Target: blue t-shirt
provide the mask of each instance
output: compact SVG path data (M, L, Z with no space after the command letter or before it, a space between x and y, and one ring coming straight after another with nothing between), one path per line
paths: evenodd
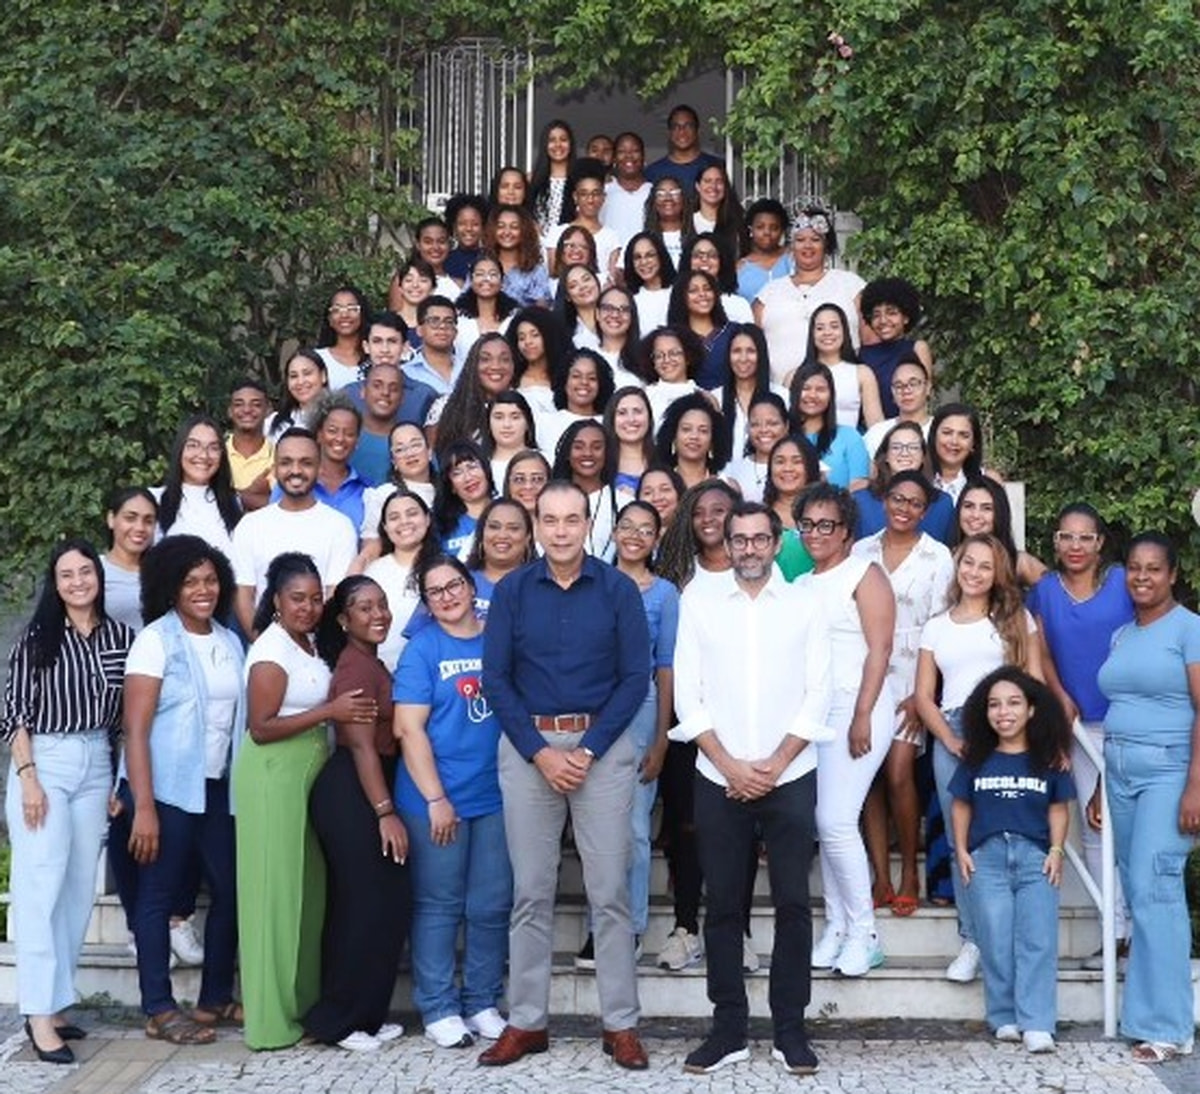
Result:
M1110 705L1104 721L1106 734L1123 741L1147 744L1189 746L1195 713L1188 685L1187 665L1200 663L1200 617L1178 605L1164 616L1145 626L1129 623L1113 635L1111 652L1099 671L1098 686Z
M481 690L483 637L459 638L447 634L439 624L423 627L404 647L393 678L393 700L398 703L430 706L426 730L443 790L459 816L465 819L498 813L502 806L497 764L500 726ZM402 762L396 772L395 798L402 812L424 816L428 805Z
M454 527L449 534L441 538L441 546L444 552L465 561L471 549L478 521L468 513L464 512L460 517Z
M1032 772L1028 752L1012 754L995 751L975 771L960 762L948 788L954 798L969 803L972 809L967 848L973 851L993 835L1005 832L1022 835L1049 851L1049 805L1074 799L1076 795L1072 776L1066 771Z
M1056 572L1048 573L1029 591L1026 606L1037 618L1053 659L1056 671L1065 689L1079 709L1081 719L1086 722L1100 722L1105 718L1109 704L1098 684L1098 674L1111 649L1114 632L1134 619L1133 605L1127 590L1124 569L1113 565L1104 574L1100 586L1091 598L1078 603L1068 594Z
M947 544L953 523L955 508L948 494L938 490L933 501L927 508L918 528L941 543ZM863 487L852 493L858 508L858 522L856 528L855 539L863 539L884 529L886 524L883 500L872 493L869 488Z
M471 574L475 582L474 610L477 618L486 621L495 584L480 570L472 570ZM410 639L420 630L433 623L433 618L424 603L417 603L402 633L406 640Z
M679 592L672 583L660 577L655 577L652 584L642 592L642 601L645 609L650 636L651 656L651 669L672 668L679 613Z
M829 449L819 455L820 462L828 467L827 482L849 489L851 480L869 478L870 462L864 442L856 430L848 426L839 425ZM806 437L812 444L817 445L818 434L810 434Z
M370 486L377 486L387 481L392 468L388 434L372 434L365 429L360 432L358 440L350 461L355 472Z

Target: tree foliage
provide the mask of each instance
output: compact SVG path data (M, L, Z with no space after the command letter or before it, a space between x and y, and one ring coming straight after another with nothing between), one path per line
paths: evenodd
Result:
M96 532L104 496L119 482L157 482L167 438L185 413L201 405L221 409L230 377L248 370L274 374L281 345L293 338L311 342L328 289L347 277L378 293L386 281L388 231L408 216L407 196L395 188L390 168L415 148L415 133L394 124L396 106L407 101L412 70L428 38L449 32L412 0L290 0L165 0L161 3L9 0L0 10L5 60L0 72L0 348L6 381L0 425L0 573L10 581L63 532Z
M854 247L861 272L906 275L922 288L929 314L925 331L944 370L942 384L954 384L983 411L992 443L987 462L1027 481L1034 546L1046 551L1048 523L1062 502L1086 497L1126 529L1161 526L1190 548L1184 554L1192 585L1200 578L1200 538L1187 510L1200 477L1200 418L1195 407L1200 364L1195 307L1200 291L1200 14L1185 0L1013 0L1001 6L980 1L848 0L794 4L773 0L647 0L635 7L615 0L501 2L497 15L511 33L514 19L541 41L543 68L569 87L610 80L614 72L654 95L697 67L738 66L750 77L724 127L762 163L772 162L783 144L809 151L823 168L836 201L864 219ZM844 57L828 40L838 33L853 52Z

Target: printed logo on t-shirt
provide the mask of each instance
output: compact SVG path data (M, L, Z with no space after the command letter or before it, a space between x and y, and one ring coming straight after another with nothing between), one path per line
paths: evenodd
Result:
M482 671L482 658L475 657L443 660L438 665L440 679L446 681L453 677L460 677L455 682L455 688L465 701L469 720L474 723L481 723L491 717L492 711L483 693L481 681L477 674Z
M975 793L987 792L1006 799L1016 799L1028 794L1047 795L1047 779L1031 776L995 775L993 776L976 776L973 782Z

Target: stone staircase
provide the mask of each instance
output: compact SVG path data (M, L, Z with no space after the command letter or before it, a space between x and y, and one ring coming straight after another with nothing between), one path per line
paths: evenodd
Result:
M898 918L883 910L876 921L888 961L863 979L848 980L825 972L814 973L811 1015L844 1019L891 1018L974 1020L983 1017L982 984L960 985L945 981L944 968L958 948L954 910L923 906L912 918ZM646 1017L704 1017L710 1014L702 965L678 974L655 968L654 958L674 925L664 858L656 851L652 860L652 907L639 974L640 999ZM1104 1015L1100 972L1083 970L1081 960L1099 947L1099 922L1076 876L1067 870L1059 922L1059 1008L1062 1021L1099 1022ZM586 910L579 863L573 849L564 852L555 925L555 958L551 1003L554 1014L598 1014L598 1002L594 974L574 969L572 958L586 935ZM126 949L124 914L114 894L98 895L76 983L83 997L102 994L122 1004L138 1005L137 965ZM760 867L752 916L753 945L763 958L763 970L746 977L752 1015L768 1016L768 965L774 930L765 869ZM14 949L11 940L0 944L0 1004L15 1003ZM173 975L180 999L195 999L199 986L199 970L179 967ZM819 871L815 866L811 877L815 932L823 928ZM398 1010L411 1010L409 978L400 974L393 1002Z

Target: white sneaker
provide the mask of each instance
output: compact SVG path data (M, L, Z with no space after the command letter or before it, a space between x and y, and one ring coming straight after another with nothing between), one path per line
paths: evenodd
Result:
M1028 1052L1035 1054L1042 1054L1054 1052L1056 1047L1052 1034L1045 1031L1025 1031L1023 1035L1024 1046Z
M980 971L981 955L978 947L975 943L967 941L963 943L959 953L946 969L946 979L958 983L970 983L978 977Z
M202 965L204 961L204 950L202 942L196 930L192 919L188 918L172 925L170 929L170 939L172 952L177 955L181 964L192 966Z
M1007 1043L1019 1043L1022 1039L1020 1031L1017 1025L1013 1024L1006 1024L997 1028L994 1033L995 1041Z
M388 1023L381 1026L373 1036L381 1043L387 1043L403 1037L404 1029L403 1025L396 1023Z
M424 1030L426 1037L442 1048L465 1048L473 1044L473 1038L462 1018L457 1015L450 1015L426 1024Z
M702 939L681 926L676 928L668 938L657 958L657 966L672 971L680 971L700 963L705 955Z
M507 1023L494 1006L481 1011L465 1019L465 1026L470 1033L489 1040L498 1040Z
M831 925L827 925L822 936L812 949L811 967L818 969L828 969L833 967L845 941L843 933L837 930Z
M744 972L751 973L757 972L760 968L761 964L759 956L754 948L752 939L748 936L743 935L743 968Z
M380 1049L381 1043L376 1037L364 1031L356 1030L338 1042L339 1047L354 1052L373 1052Z
M845 977L864 977L871 969L880 967L885 959L876 932L851 935L844 943L833 964L834 971Z

